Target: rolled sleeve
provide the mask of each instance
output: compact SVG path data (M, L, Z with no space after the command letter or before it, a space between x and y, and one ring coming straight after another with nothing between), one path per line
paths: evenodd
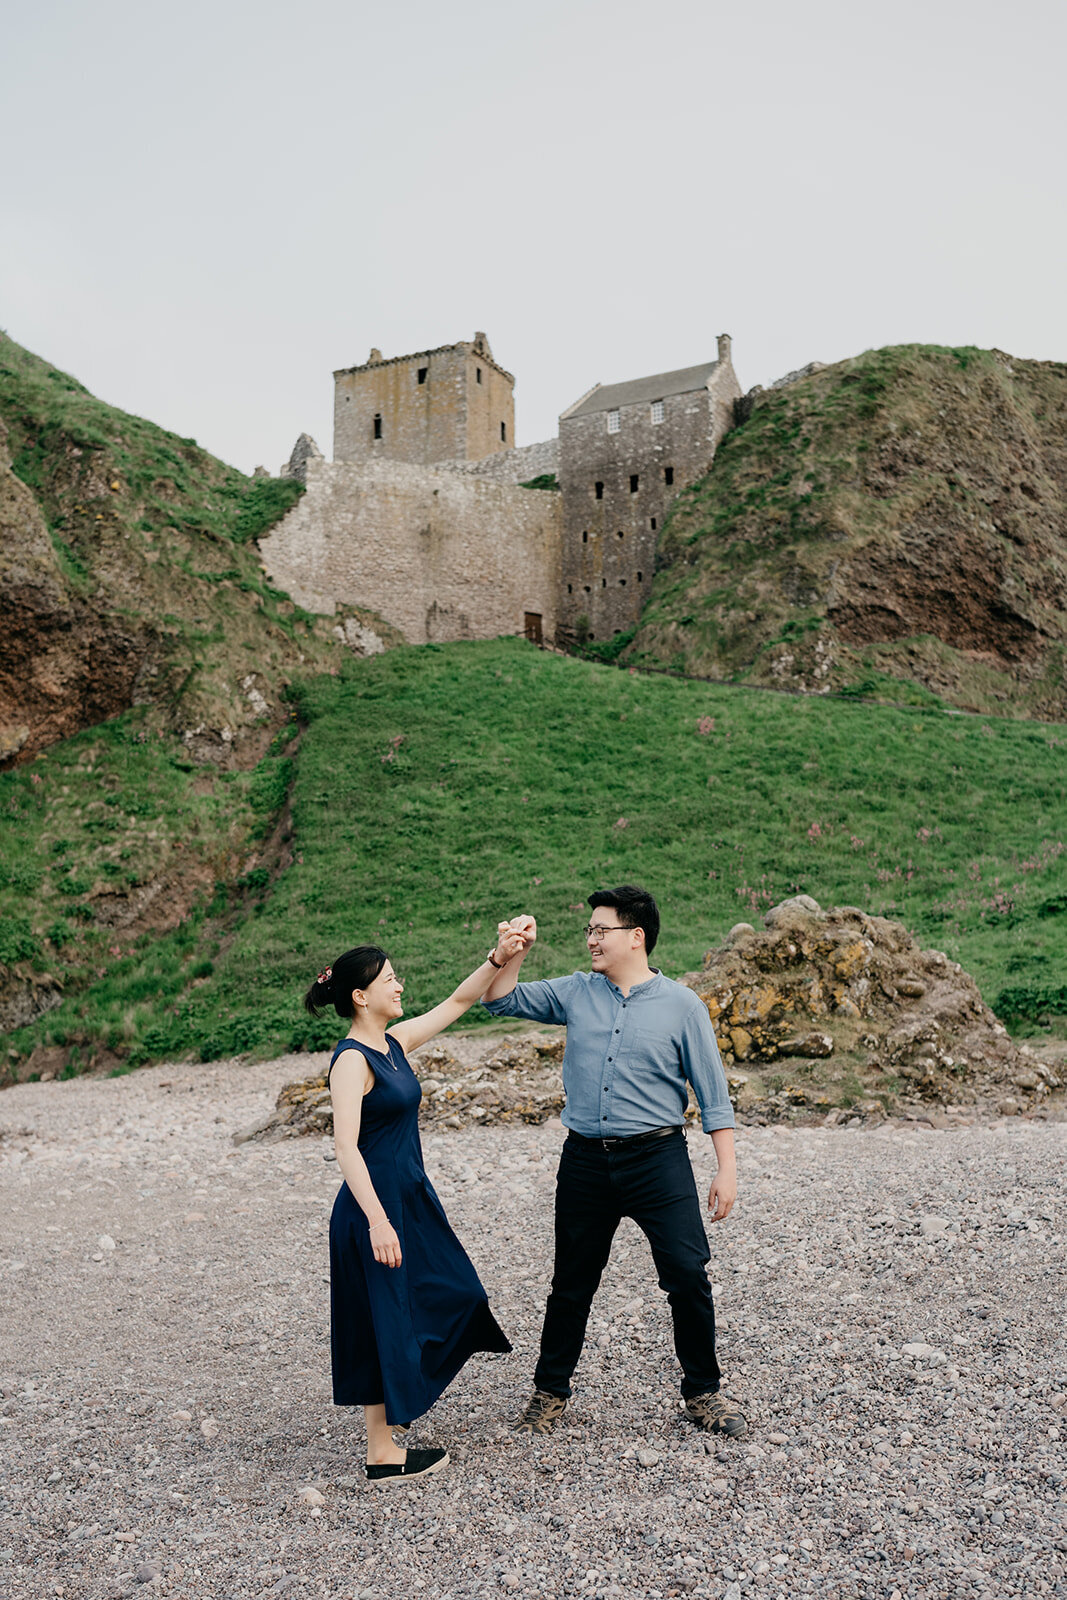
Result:
M567 994L572 982L571 977L518 983L510 993L495 1000L481 1002L485 1009L494 1016L516 1016L539 1022L562 1025L567 1022Z
M735 1126L735 1117L729 1094L725 1072L710 1018L705 1005L694 996L696 1003L690 1010L682 1032L681 1045L682 1064L685 1076L691 1084L700 1109L703 1130L708 1133Z

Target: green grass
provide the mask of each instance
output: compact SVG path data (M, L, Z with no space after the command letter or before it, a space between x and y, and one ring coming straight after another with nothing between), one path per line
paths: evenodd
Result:
M0 774L0 814L5 848L0 873L0 964L56 977L63 983L64 1003L42 1023L11 1036L12 1050L39 1040L79 1047L82 1057L94 1044L119 1053L135 1050L165 1003L184 994L227 927L223 912L242 890L216 892L216 884L236 881L251 838L280 804L273 757L248 773L216 773L195 768L178 740L153 732L142 708L61 742L34 762Z
M292 697L303 729L298 739L284 732L253 776L216 779L209 839L239 860L249 836L288 816L290 864L284 871L252 869L174 933L130 954L12 1042L21 1053L38 1040L121 1031L134 1060L324 1046L339 1032L336 1018L310 1023L300 996L318 969L354 942L382 942L407 981L409 1012L436 1002L484 956L499 918L527 909L538 915L542 936L525 969L532 976L581 968L587 895L593 887L636 880L658 895L665 925L658 955L668 973L690 971L738 920L758 921L768 906L795 892L893 917L973 971L988 1001L1031 988L1046 1009L1057 1002L1053 975L1067 971L1067 830L1062 779L1067 733L1062 727L784 696L642 675L539 652L519 641L398 649L305 684ZM167 833L194 800L167 752L131 747L148 765L127 765L121 804L144 807L133 834ZM108 813L70 785L70 806L19 853L48 879L86 875L86 832ZM59 900L51 894L28 934L42 940ZM85 736L46 758L70 765ZM31 783L24 769L5 780Z

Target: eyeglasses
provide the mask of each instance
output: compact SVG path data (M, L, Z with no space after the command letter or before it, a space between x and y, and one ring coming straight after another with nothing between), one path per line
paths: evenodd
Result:
M600 925L587 925L584 930L584 936L587 941L592 935L599 939L607 933L614 931L620 931L624 925L614 925L610 926Z

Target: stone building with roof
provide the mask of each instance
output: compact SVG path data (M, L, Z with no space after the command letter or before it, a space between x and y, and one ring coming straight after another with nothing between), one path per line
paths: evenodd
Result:
M657 538L673 496L708 470L718 443L733 422L733 402L742 392L732 365L730 336L721 334L715 361L612 385L596 385L560 416L560 484L562 492L561 583L557 628L560 638L604 640L635 625L648 596L654 569Z
M266 570L302 607L329 614L341 602L374 610L412 643L524 633L531 641L566 644L580 638L606 639L635 625L650 591L659 529L673 496L707 470L741 390L732 368L729 336L719 336L717 360L620 384L595 386L560 416L559 438L515 448L513 378L493 358L484 332L470 340L388 360L375 348L366 364L335 371L334 459L328 462L308 435L302 435L282 473L302 479L307 492L259 544ZM557 476L562 494L546 490Z

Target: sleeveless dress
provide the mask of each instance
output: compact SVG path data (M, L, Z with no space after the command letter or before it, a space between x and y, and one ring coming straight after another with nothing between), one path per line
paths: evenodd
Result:
M402 1266L393 1268L374 1261L366 1217L345 1182L336 1197L330 1224L332 1379L335 1405L385 1404L388 1422L403 1426L430 1409L470 1356L478 1351L507 1353L512 1348L490 1311L486 1294L474 1268L450 1226L440 1202L425 1173L417 1120L422 1089L400 1045L388 1035L386 1054L347 1038L338 1044L329 1071L347 1048L362 1052L374 1074L374 1088L363 1098L358 1145L378 1196L397 1233L402 1253Z

